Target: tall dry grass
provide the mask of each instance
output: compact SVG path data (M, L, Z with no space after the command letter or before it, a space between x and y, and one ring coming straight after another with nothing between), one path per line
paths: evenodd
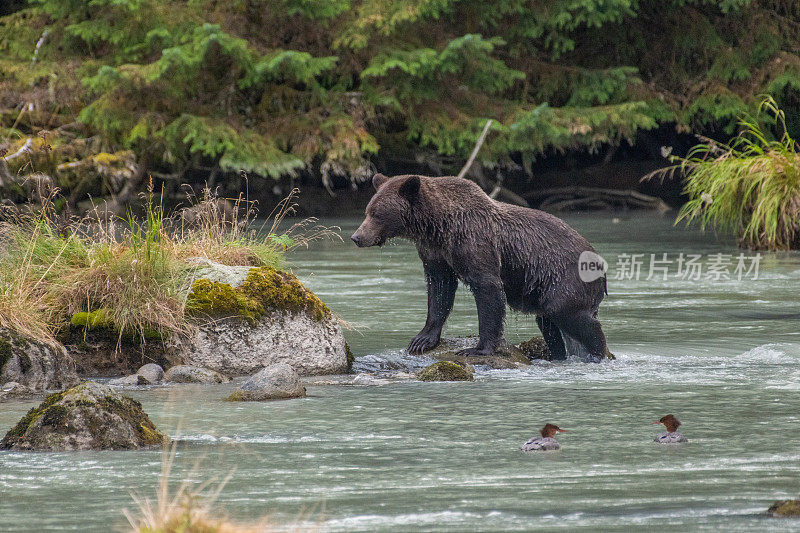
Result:
M241 522L232 520L217 502L232 474L220 481L212 479L198 485L183 481L175 487L169 482L174 465L178 442L174 440L171 446L165 446L162 456L162 466L155 498L150 498L135 494L133 496L135 506L133 510L123 508L123 513L128 521L130 533L269 533L275 531L292 532L313 531L317 528L296 525L285 525L277 526L267 515L253 522ZM196 478L200 467L196 464L189 478Z
M308 219L281 230L286 218L294 214L296 190L270 213L270 229L259 227L256 206L242 198L222 200L209 190L170 217L165 215L162 198L155 196L151 183L145 198L143 216L105 217L96 212L79 220L56 213L56 196L46 197L36 212L6 216L9 221L0 230L0 326L48 341L78 313L89 313L101 310L103 325L113 328L119 335L143 341L186 331L189 323L184 310L194 267L186 259L200 256L223 264L282 267L286 252L336 233Z

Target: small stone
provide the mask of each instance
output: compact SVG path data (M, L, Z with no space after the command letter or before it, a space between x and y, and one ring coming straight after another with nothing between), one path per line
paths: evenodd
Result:
M795 518L800 517L800 499L796 500L778 500L767 510L767 514L774 517L791 517Z
M28 387L17 382L13 382L8 382L0 386L0 401L15 398L25 398L37 395L36 391Z
M419 372L417 378L421 381L474 381L474 369L469 365L463 365L455 362L447 361L439 361L425 368Z
M137 370L137 375L144 377L149 383L153 384L158 383L162 380L164 376L164 372L163 368L159 365L154 363L150 363L144 365Z
M278 363L266 367L251 377L237 390L226 399L230 401L259 401L294 398L306 396L306 390L303 386L297 373L291 366L285 363Z
M57 451L115 449L132 449L163 445L166 438L153 424L138 401L118 394L111 387L94 382L86 382L60 393L51 394L37 407L29 411L0 441L0 449Z
M136 374L110 380L107 384L112 387L127 387L144 386L149 385L152 383L142 375Z
M200 367L189 365L176 365L167 370L164 376L164 381L175 383L191 383L212 384L229 382L229 378L215 371Z

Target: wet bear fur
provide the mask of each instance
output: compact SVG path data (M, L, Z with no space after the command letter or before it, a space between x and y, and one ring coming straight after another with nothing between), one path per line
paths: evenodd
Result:
M461 351L462 355L491 355L502 340L506 305L521 312L533 314L554 359L565 359L570 352L596 362L609 355L603 331L597 318L598 308L606 293L606 277L589 282L582 281L579 274L579 258L582 252L595 250L580 234L557 217L538 210L493 201L476 183L461 178L406 175L392 177L376 174L372 180L376 193L367 206L365 219L351 238L359 247L380 246L396 236L413 242L423 263L428 292L428 313L425 325L408 347L410 353L421 353L438 345L443 327L451 311L459 279L474 293L479 319L479 340L476 347Z

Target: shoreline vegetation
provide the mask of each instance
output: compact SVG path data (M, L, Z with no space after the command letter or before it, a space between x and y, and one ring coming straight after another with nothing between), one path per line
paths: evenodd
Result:
M785 113L772 97L767 96L761 102L754 115L745 115L739 118L739 131L728 144L701 137L702 142L690 150L686 157L670 156L674 165L651 174L645 178L685 176L684 191L689 199L681 208L676 221L699 222L701 229L713 227L732 232L738 237L740 246L754 249L771 251L800 249L800 156L796 140L790 136Z
M798 17L798 6L757 0L601 2L582 0L554 5L515 1L487 4L473 0L420 2L257 0L241 3L134 0L13 0L0 14L0 156L0 194L15 203L34 195L37 179L60 189L75 206L86 206L89 198L104 198L120 215L153 178L169 203L180 196L180 183L223 185L223 195L233 197L244 188L241 171L249 173L261 193L303 185L340 192L365 183L376 169L384 173L456 174L482 128L492 119L485 146L468 175L488 191L497 183L520 196L541 189L569 187L636 188L639 177L665 164L660 148L689 149L693 132L725 140L735 131L737 117L751 109L761 93L769 93L792 114L798 111L800 26L785 23ZM646 159L650 166L622 179L619 170L563 179L543 176L555 166L577 169Z
M144 217L105 217L97 211L84 218L71 217L56 210L61 199L56 193L44 197L39 208L28 212L8 212L0 226L0 327L53 344L68 327L103 328L115 332L118 345L124 339L137 343L160 342L169 335L186 333L191 326L192 314L186 300L192 289L191 272L195 267L187 259L201 258L229 265L282 268L286 252L315 240L334 236L335 232L315 224L315 219L305 219L279 231L284 219L294 213L295 190L270 213L270 227L257 228L255 204L243 198L233 200L221 199L207 188L200 198L191 198L188 206L167 217L160 197L155 197L152 182L144 200Z

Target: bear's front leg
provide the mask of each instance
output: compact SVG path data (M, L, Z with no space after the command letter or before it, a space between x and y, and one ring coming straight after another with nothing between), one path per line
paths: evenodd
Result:
M425 326L418 335L413 338L408 348L408 352L412 354L419 354L436 347L439 343L442 329L452 309L458 284L457 278L451 267L445 261L430 261L422 260L426 277L428 297L428 312Z
M502 340L503 332L503 326L506 304L502 283L499 277L481 280L477 282L470 283L470 287L474 295L478 312L479 326L479 341L476 347L459 351L456 355L467 356L491 356Z

